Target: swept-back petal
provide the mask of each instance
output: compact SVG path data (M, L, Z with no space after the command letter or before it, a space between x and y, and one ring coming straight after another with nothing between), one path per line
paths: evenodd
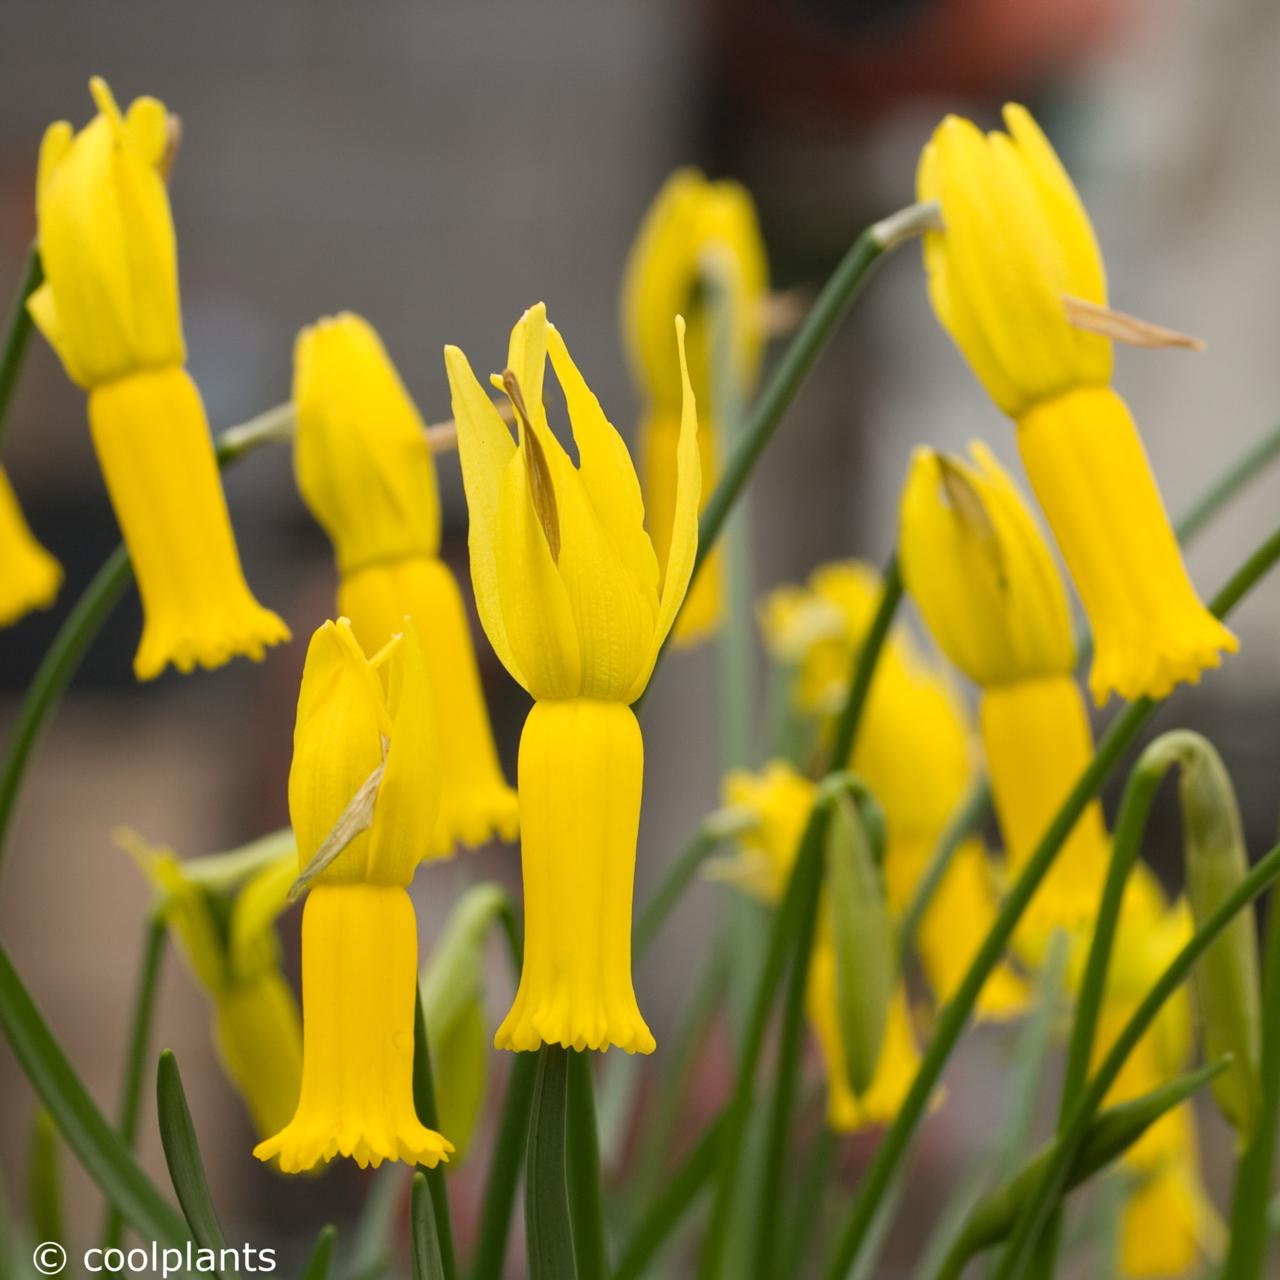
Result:
M531 501L523 449L513 453L503 473L497 507L495 549L497 595L504 622L505 634L521 683L536 698L575 697L581 689L582 666L574 615L566 585L551 556L546 534Z
M469 547L472 582L480 621L497 656L515 680L527 689L530 685L515 658L505 624L498 583L497 533L500 496L506 471L516 453L516 445L488 395L477 380L465 355L455 346L445 346L444 355L458 437L459 452L469 516Z
M569 353L563 337L553 325L547 332L549 356L565 397L579 457L578 475L598 521L608 536L615 552L632 572L641 591L657 606L659 573L653 544L644 530L644 507L636 471L626 444L605 415L597 397L591 391Z
M275 962L279 950L272 925L288 906L288 893L298 873L296 850L287 848L249 879L233 900L229 932L228 962L233 982L245 982L255 977Z
M629 694L629 701L638 698L647 684L659 651L679 611L691 579L698 547L698 520L702 482L697 430L697 407L690 382L684 342L685 328L683 318L677 316L675 320L683 390L680 436L677 448L677 482L669 553L661 591L658 613L648 657Z

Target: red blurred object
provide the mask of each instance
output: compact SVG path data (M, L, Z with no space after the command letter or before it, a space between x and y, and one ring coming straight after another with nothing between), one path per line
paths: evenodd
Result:
M709 0L712 37L726 84L764 113L838 124L864 121L904 97L943 95L976 96L1026 93L1053 77L1104 40L1134 6L1133 0Z

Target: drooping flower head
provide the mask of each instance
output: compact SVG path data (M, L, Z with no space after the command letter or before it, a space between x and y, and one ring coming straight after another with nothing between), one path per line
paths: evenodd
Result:
M1048 546L1012 481L984 445L974 443L971 460L920 449L913 456L900 510L899 553L905 585L945 655L980 687L979 719L995 804L1011 869L1020 871L1093 754L1092 734L1082 696L1074 677L1075 649L1065 589ZM1038 956L1054 928L1087 928L1095 915L1111 847L1099 802L1093 801L1077 821L1026 917L1018 938L1025 951Z
M665 572L660 571L630 455L583 379L541 304L527 311L512 331L505 371L493 381L510 396L518 426L515 440L459 349L445 349L470 519L471 572L480 618L494 650L509 672L536 700L522 734L519 758L519 798L526 927L523 968L515 1001L494 1042L521 1052L549 1042L579 1048L651 1052L654 1039L639 1012L631 982L631 909L643 766L643 741L630 704L643 692L687 590L696 552L700 480L694 397L685 376L676 497ZM565 399L578 456L576 465L552 432L542 397L548 355ZM683 324L675 319L678 350L683 351Z
M412 620L405 619L403 634L371 660L365 657L345 619L325 623L311 638L300 691L289 787L290 816L298 842L298 865L312 880L303 916L303 1060L301 1093L296 1112L286 1127L254 1149L260 1160L278 1156L283 1172L299 1172L338 1155L351 1157L362 1167L391 1159L433 1166L452 1150L451 1143L421 1124L413 1104L412 1079L418 946L414 908L405 888L434 833L439 784L433 714L425 662ZM314 865L357 796L374 788L372 821L325 863Z
M1005 109L1006 132L981 133L972 123L955 117L945 118L922 153L917 184L919 199L939 203L943 228L924 234L924 257L933 309L997 405L1016 421L1019 447L1033 487L1087 611L1096 645L1090 687L1099 704L1113 691L1127 697L1163 697L1238 646L1234 636L1203 608L1190 582L1134 423L1124 402L1111 390L1112 354L1103 263L1088 217L1059 159L1029 114L1012 104Z
M46 608L53 602L63 578L61 567L55 558L42 547L30 530L4 468L0 466L0 561L4 566L4 574L0 582L0 627L11 625L34 609Z
M159 172L168 136L165 109L156 99L140 98L122 115L102 79L90 83L100 114L78 134L65 121L49 126L42 144L37 183L39 246L46 281L27 300L32 318L60 357L70 378L89 392L89 416L94 445L134 567L144 608L144 631L134 664L138 679L151 679L171 663L181 671L221 665L239 653L259 660L267 647L289 638L284 622L256 602L244 581L199 392L183 367L185 352L179 311L175 239L167 193Z
M678 471L676 456L682 411L681 371L670 323L675 314L686 316L689 377L701 414L698 436L706 499L720 471L722 405L717 404L713 361L721 357L714 347L712 289L725 291L731 383L738 399L749 395L758 377L765 340L764 316L768 290L768 265L754 206L748 191L733 181L710 182L695 168L681 168L666 181L644 218L627 262L621 297L621 318L624 343L644 406L639 428L644 493L660 567L666 566ZM675 625L677 642L696 642L717 625L723 609L723 568L714 552Z
M274 922L287 905L287 892L296 874L296 854L290 842L238 882L230 893L205 873L218 858L181 861L168 849L149 845L130 832L119 832L116 841L129 852L158 895L158 910L189 969L212 1003L214 1041L227 1076L246 1104L259 1137L267 1137L288 1121L298 1102L302 1065L301 1021L296 998L282 975Z
M294 398L296 415L295 468L300 493L333 542L339 574L338 607L366 652L375 652L401 629L405 615L418 619L436 708L441 776L439 819L428 857L448 855L458 842L474 847L496 833L514 839L517 823L516 796L501 776L463 601L450 568L439 558L441 518L435 468L422 420L376 332L361 318L347 312L303 329L295 350Z

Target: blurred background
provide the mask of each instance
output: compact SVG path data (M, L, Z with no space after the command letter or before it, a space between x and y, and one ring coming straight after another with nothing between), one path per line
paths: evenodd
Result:
M318 315L351 308L375 323L429 422L450 414L440 347L458 342L479 370L500 366L510 326L528 304L543 298L603 405L626 435L638 407L617 338L617 294L625 254L646 206L672 167L685 162L743 181L757 198L776 288L815 290L864 224L911 201L917 152L942 112L955 109L990 124L1010 96L1033 107L1077 180L1107 257L1114 306L1203 337L1206 354L1119 351L1117 385L1134 409L1171 510L1181 510L1209 476L1280 416L1280 249L1274 121L1280 120L1280 7L1258 0L1205 5L1189 0L543 0L382 0L365 6L317 0L177 6L152 0L4 0L0 31L0 297L16 289L33 228L34 158L48 122L89 119L88 75L104 74L122 102L153 93L183 117L184 137L172 184L190 365L218 431L289 398L293 335ZM122 823L189 856L229 848L283 825L294 705L306 637L331 611L335 577L327 543L296 497L287 448L263 449L226 478L230 505L252 588L292 626L295 641L263 662L137 687L129 670L141 616L131 593L89 655L33 766L0 880L0 936L101 1105L113 1108L148 892L109 834ZM802 579L819 560L858 555L880 562L892 547L896 496L914 443L956 447L979 434L1017 468L1011 434L932 318L914 248L886 261L781 428L749 495L755 587ZM118 536L86 431L84 399L37 337L12 410L3 457L35 531L68 571L55 608L0 634L0 729L7 729L44 647ZM250 1159L250 1125L211 1059L205 1005L176 961L166 965L157 1040L177 1050L228 1236L287 1246L325 1217L350 1220L370 1180L350 1166L287 1184ZM718 797L714 648L677 656L663 669L646 712L647 770L638 900ZM1179 693L1180 717L1215 738L1241 789L1254 854L1269 846L1276 819L1280 594L1272 584L1236 615L1243 651L1200 689ZM972 1039L949 1078L967 1105L943 1109L925 1129L904 1240L999 1112L1007 1036ZM706 885L690 894L636 985L660 1045L725 891ZM1275 522L1275 481L1263 482L1211 528L1189 559L1206 595ZM518 886L516 849L497 848L426 870L415 887L428 946L460 884L484 875ZM6 1048L0 1047L0 1167L18 1199L34 1105ZM497 732L509 772L525 702L476 632ZM442 459L447 555L465 581L465 513L455 456ZM463 1237L473 1216L483 1153L452 1176ZM1227 1140L1216 1117L1205 1119L1211 1190L1221 1199ZM87 1181L74 1174L74 1229L92 1231L100 1210ZM1166 816L1147 849L1157 866L1174 867L1176 826ZM508 981L496 963L491 1020L504 1012ZM148 1167L162 1172L153 1122L141 1141ZM297 912L284 921L285 952L296 972ZM846 1158L855 1169L870 1140L856 1140ZM707 1080L709 1106L725 1085Z

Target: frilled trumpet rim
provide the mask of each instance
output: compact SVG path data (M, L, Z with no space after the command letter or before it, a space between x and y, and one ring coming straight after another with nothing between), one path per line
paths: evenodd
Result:
M1125 402L1109 388L1091 386L1036 405L1018 419L1018 443L1028 476L1083 602L1093 632L1095 654L1089 682L1092 695L1100 706L1113 691L1126 699L1164 697L1180 682L1197 683L1202 670L1220 665L1222 652L1236 652L1238 639L1202 605L1192 586L1135 424Z
M338 595L339 612L348 617L365 653L375 653L403 626L406 615L421 621L418 629L431 681L440 748L441 797L437 827L427 859L450 856L458 843L472 849L496 836L507 841L515 840L519 828L517 795L502 776L461 593L448 566L433 556L415 556L368 566L342 577Z
M412 902L401 886L344 883L313 888L304 909L302 940L303 986L303 1057L301 1094L294 1117L285 1128L253 1149L263 1162L278 1156L282 1172L302 1172L339 1154L354 1159L361 1168L391 1160L433 1167L453 1151L451 1142L421 1124L415 1111L412 1088L417 961L416 923Z
M239 654L260 661L267 647L289 640L289 630L282 620L255 600L244 579L199 392L184 369L174 367L136 373L94 389L89 396L89 416L94 445L136 574L144 612L143 634L133 665L139 680L153 679L170 663L185 673L197 666L216 668Z
M626 704L577 699L536 702L525 724L519 751L519 786L525 914L524 962L513 1006L496 1033L495 1047L525 1052L550 1043L578 1049L603 1050L615 1045L627 1052L652 1053L656 1043L639 1011L631 981L631 924L633 885L643 770L643 744L637 719Z

